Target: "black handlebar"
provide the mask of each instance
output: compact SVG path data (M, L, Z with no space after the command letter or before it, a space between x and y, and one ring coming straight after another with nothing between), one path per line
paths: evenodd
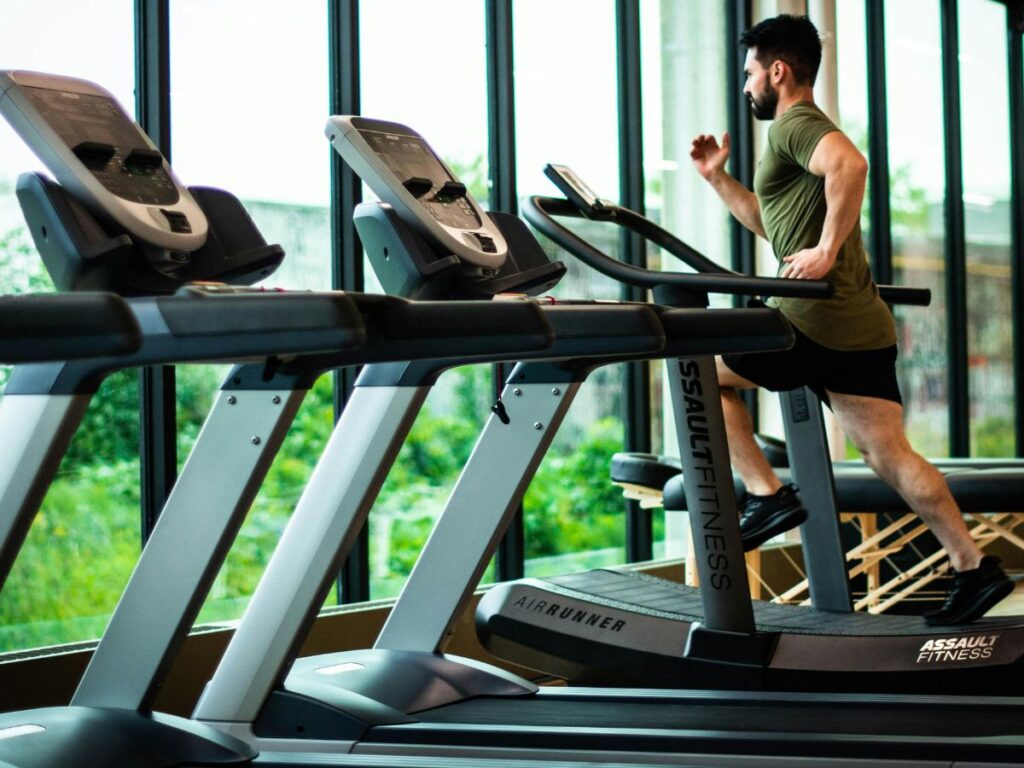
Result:
M530 196L524 206L523 215L540 231L561 247L594 268L619 281L642 288L665 286L702 292L808 298L829 298L832 294L832 285L826 281L752 277L723 268L700 254L680 240L644 217L616 206L612 207L607 218L668 250L697 270L697 274L655 271L626 264L605 254L554 220L554 216L584 218L584 214L568 200L541 196Z
M750 295L807 298L830 298L833 287L827 281L753 277L731 270L710 260L673 234L641 215L629 209L606 203L598 216L581 211L573 202L560 198L532 196L527 201L523 214L533 225L564 249L575 255L589 265L622 282L645 288L668 285L679 288L710 292ZM692 274L657 272L626 264L598 250L555 221L554 216L586 218L614 223L636 233L674 256L698 273ZM931 289L886 285L878 285L880 296L888 304L927 306L931 303Z
M894 304L916 306L929 306L932 298L930 289L888 285L878 285L878 289L881 299L889 304Z

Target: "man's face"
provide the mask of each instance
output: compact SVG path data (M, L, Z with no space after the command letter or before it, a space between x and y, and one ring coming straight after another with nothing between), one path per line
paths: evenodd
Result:
M769 120L774 119L779 98L779 94L776 88L771 84L769 69L763 67L756 57L757 52L756 48L752 48L747 51L744 67L745 67L746 80L743 91L750 101L754 118L762 120Z

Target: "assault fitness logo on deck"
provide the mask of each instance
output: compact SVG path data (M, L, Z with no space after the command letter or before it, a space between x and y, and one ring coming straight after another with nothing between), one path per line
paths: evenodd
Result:
M917 659L917 664L930 664L982 660L992 658L999 635L977 635L969 637L962 636L958 637L928 639L920 648Z

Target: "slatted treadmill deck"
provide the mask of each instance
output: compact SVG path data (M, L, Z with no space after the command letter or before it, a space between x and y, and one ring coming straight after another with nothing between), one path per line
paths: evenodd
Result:
M700 591L696 588L634 572L597 569L544 579L545 589L567 597L583 598L596 605L619 609L676 621L691 623L702 619L703 613ZM896 615L872 615L858 612L846 613L827 612L804 606L784 605L757 600L752 602L758 629L767 632L861 636L891 636L913 634L949 635L951 627L931 627L919 617ZM1002 630L1024 626L1023 617L992 617L970 624L971 631Z

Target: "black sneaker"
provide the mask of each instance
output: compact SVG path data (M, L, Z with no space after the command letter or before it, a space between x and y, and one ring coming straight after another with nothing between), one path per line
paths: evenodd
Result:
M745 552L755 549L769 539L801 524L807 519L808 514L797 496L797 487L791 485L784 485L771 496L745 495L740 513L739 525Z
M976 569L960 572L954 572L952 583L945 602L940 608L930 610L924 613L925 622L930 625L950 625L970 623L983 616L986 612L1011 593L1014 589L1014 585L1001 568L999 559L993 556L984 556Z

